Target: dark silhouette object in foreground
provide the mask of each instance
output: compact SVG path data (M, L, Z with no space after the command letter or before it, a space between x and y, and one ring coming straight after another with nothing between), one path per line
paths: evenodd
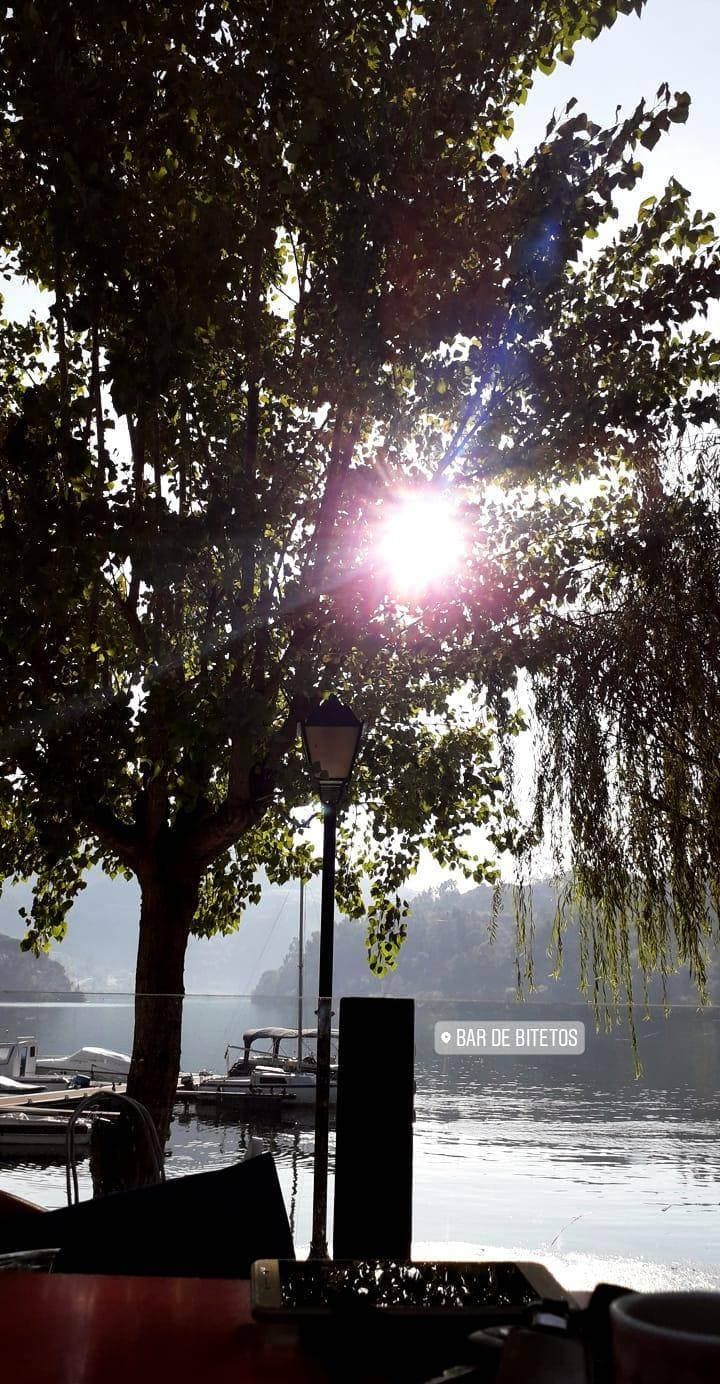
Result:
M334 1258L386 1258L400 1261L410 1259L412 1230L413 1118L414 1092L414 1001L410 999L343 998L340 1002L340 1021L334 1207ZM372 1082L372 1119L369 1123L366 1096L369 1073L368 1050L391 1054L386 1077Z
M291 1233L273 1158L267 1153L221 1170L174 1179L163 1184L115 1194L40 1215L14 1212L6 1222L0 1215L0 1252L53 1246L60 1249L53 1269L57 1272L193 1277L248 1278L252 1261L262 1257L295 1258Z

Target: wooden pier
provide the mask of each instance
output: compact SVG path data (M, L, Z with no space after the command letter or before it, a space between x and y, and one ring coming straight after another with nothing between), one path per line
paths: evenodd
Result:
M124 1094L126 1087L124 1083L113 1087L107 1084L74 1088L59 1087L55 1090L47 1090L39 1092L15 1093L8 1095L0 1095L0 1110L25 1109L33 1107L46 1108L47 1114L73 1107L90 1095L103 1094Z

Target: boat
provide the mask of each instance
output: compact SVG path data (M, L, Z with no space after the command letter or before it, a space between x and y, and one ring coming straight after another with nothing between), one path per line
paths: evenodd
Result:
M191 1090L197 1104L244 1104L259 1099L266 1102L283 1100L293 1104L312 1104L315 1099L316 1057L310 1046L317 1038L317 1029L305 1029L299 1034L297 1029L281 1027L249 1029L243 1035L243 1047L231 1046L226 1050L227 1072L223 1075L200 1073L196 1081L188 1074L182 1077L180 1095ZM337 1059L331 1062L330 1102L335 1104L337 1087ZM255 1043L270 1042L270 1050L255 1050ZM295 1046L295 1056L282 1051L283 1044ZM338 1030L332 1030L331 1037L337 1049ZM242 1052L241 1058L232 1061L232 1052Z
M258 1066L253 1069L250 1080L250 1093L256 1095L260 1093L272 1097L279 1098L287 1104L314 1105L316 1090L316 1072L290 1071L272 1067ZM335 1104L337 1097L337 1066L331 1066L329 1098L330 1104Z
M31 1036L19 1037L12 1042L0 1042L0 1094L7 1095L37 1092L58 1087L68 1087L69 1078L60 1073L49 1073L44 1077L37 1072L38 1047L37 1040Z
M191 1097L197 1106L210 1105L214 1107L230 1106L255 1113L281 1107L285 1110L294 1106L311 1106L315 1104L316 1076L314 1071L291 1071L278 1067L255 1065L248 1076L201 1076L196 1085L185 1085L177 1094L182 1098ZM337 1067L333 1066L331 1070L329 1100L332 1105L336 1104L337 1088Z
M0 1110L0 1158L19 1154L44 1153L65 1154L68 1123L68 1117L58 1114L50 1114L37 1110L13 1110ZM80 1118L75 1121L74 1130L76 1147L88 1146L91 1136L91 1121Z
M289 1071L314 1073L316 1066L316 1055L310 1045L317 1040L317 1028L308 1028L266 1027L246 1030L243 1034L243 1046L229 1045L225 1053L228 1077L249 1076L255 1066L269 1066ZM331 1030L331 1063L337 1063L337 1043L340 1030ZM270 1041L271 1047L269 1051L255 1051L255 1043ZM282 1050L284 1044L292 1044L295 1048L295 1054ZM241 1057L231 1062L229 1055L234 1052L241 1052Z
M126 1079L130 1068L131 1059L128 1055L99 1047L84 1047L66 1056L37 1058L35 1068L37 1075L45 1079L53 1075L86 1077L94 1083L121 1081Z
M130 1065L130 1056L99 1047L84 1047L69 1055L54 1057L40 1057L37 1040L32 1036L24 1036L9 1042L0 1043L0 1083L5 1094L16 1093L16 1088L38 1091L66 1087L71 1084L107 1083L126 1080Z
M48 1088L41 1082L37 1083L28 1079L17 1081L5 1076L0 1076L0 1096L26 1096L45 1092ZM67 1086L67 1081L63 1078L63 1086Z
M225 1050L226 1072L223 1076L203 1071L196 1077L189 1073L181 1074L178 1100L216 1106L230 1105L245 1110L272 1109L285 1110L294 1106L315 1106L317 1061L316 1050L318 1029L303 1027L304 887L301 880L300 889L298 956L298 1026L293 1028L276 1026L248 1029L243 1034L242 1046L230 1045ZM331 1105L336 1103L337 1087L339 1029L331 1031L330 1076L329 1100ZM270 1044L258 1050L259 1043Z
M0 1043L0 1077L16 1085L23 1085L27 1083L36 1084L36 1073L37 1043L35 1037L19 1037L13 1042L6 1042Z

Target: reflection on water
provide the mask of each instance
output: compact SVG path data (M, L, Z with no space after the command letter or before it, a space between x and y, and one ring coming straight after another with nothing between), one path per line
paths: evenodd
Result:
M442 1071L427 1071L418 1106L415 1182L415 1234L420 1241L520 1247L528 1254L576 1259L579 1254L620 1261L636 1258L668 1264L697 1264L700 1281L715 1281L714 1267L720 1264L720 1157L716 1103L677 1090L602 1092L572 1086L566 1092L511 1078L486 1085L469 1079L449 1091Z
M602 1278L639 1287L720 1285L720 1149L717 1086L720 1026L714 1016L682 1013L648 1033L643 1081L634 1080L628 1045L621 1035L590 1040L585 1058L521 1059L438 1058L432 1050L431 1027L451 1006L418 1006L414 1191L414 1251L417 1257L537 1257L565 1282L587 1287ZM311 1233L312 1120L270 1128L226 1112L189 1110L176 1116L172 1131L168 1176L223 1166L241 1159L251 1136L260 1136L275 1158L299 1253L307 1250ZM234 1000L189 1003L186 1016L186 1065L221 1068L225 1044L238 1041L243 1027L292 1021L288 1007ZM90 1043L128 1049L133 1011L40 1011L24 1005L22 1021L0 1007L0 1029L35 1031L45 1053ZM0 1164L0 1185L51 1206L64 1204L63 1165ZM391 1054L374 1054L368 1040L367 1140L382 1140L384 1132L373 1125L372 1081L392 1079ZM80 1168L81 1195L90 1195L86 1162Z
M168 1164L168 1174L173 1176L220 1167L239 1161L244 1155L250 1138L259 1136L265 1149L273 1154L287 1208L294 1239L299 1252L310 1247L311 1219L313 1144L312 1117L303 1119L300 1123L290 1120L279 1126L256 1120L248 1121L227 1112L210 1113L189 1111L175 1118L171 1136L172 1157ZM331 1174L334 1158L334 1138L331 1130L330 1147L330 1162Z

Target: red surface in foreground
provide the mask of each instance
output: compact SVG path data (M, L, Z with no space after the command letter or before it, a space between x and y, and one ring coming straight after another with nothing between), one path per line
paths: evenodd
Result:
M0 1280L1 1357L3 1378L30 1384L166 1384L247 1384L287 1384L324 1384L330 1376L300 1348L292 1328L254 1322L250 1312L250 1286L248 1281L144 1278L30 1273L1 1273Z

